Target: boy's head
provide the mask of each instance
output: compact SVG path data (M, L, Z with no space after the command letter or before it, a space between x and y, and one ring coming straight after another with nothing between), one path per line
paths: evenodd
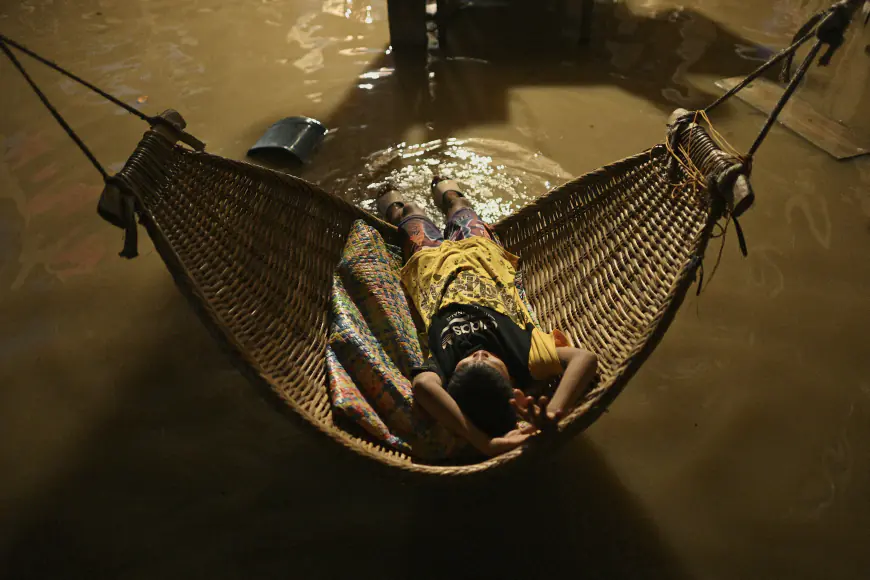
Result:
M513 396L513 387L506 365L497 357L486 351L481 350L459 361L447 385L447 391L454 399L462 411L476 427L491 437L499 437L516 428L517 422L516 412L510 404L510 400Z

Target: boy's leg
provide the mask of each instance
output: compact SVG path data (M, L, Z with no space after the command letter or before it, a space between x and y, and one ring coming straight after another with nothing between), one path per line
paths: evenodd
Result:
M393 207L387 216L388 221L399 228L402 241L403 258L405 262L415 253L424 248L440 246L445 239L439 229L418 205L411 203L406 203L399 207Z
M444 234L444 238L454 241L459 241L473 236L482 237L498 243L498 239L489 227L476 213L471 202L459 190L459 184L452 180L441 180L436 178L433 182L433 195L436 199L436 204L440 199L442 210L447 214L447 222Z

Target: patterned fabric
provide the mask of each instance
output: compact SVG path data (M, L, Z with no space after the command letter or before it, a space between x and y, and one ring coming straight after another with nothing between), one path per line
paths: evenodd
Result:
M488 238L474 236L457 242L445 241L436 248L424 249L414 254L402 269L402 281L409 295L427 326L437 312L451 304L474 304L487 307L507 316L522 329L534 320L524 303L518 290L516 268L519 259Z
M447 222L445 230L443 234L428 216L415 215L407 216L400 221L398 227L402 233L403 243L403 255L406 261L415 253L424 248L436 248L446 239L452 241L460 241L475 236L482 237L498 243L498 239L486 223L470 208L462 208L454 213Z
M411 383L408 378L412 367L423 363L423 354L417 330L399 276L401 263L397 248L388 247L379 233L361 221L357 221L354 225L335 275L331 298L333 318L327 352L327 366L330 392L335 413L340 417L351 421L363 429L374 439L390 447L430 460L445 458L458 454L465 446L421 410L413 407Z
M444 237L441 231L435 223L428 217L419 215L412 215L404 218L399 222L398 227L401 232L403 256L406 260L415 253L420 250L426 248L436 248L444 241Z
M475 236L485 238L500 244L494 233L484 221L470 208L463 208L455 212L448 221L445 230L445 238L452 241L460 241Z
M524 299L515 288L517 257L505 251L496 235L472 208L462 208L450 215L443 234L427 216L411 215L404 218L397 224L402 236L403 254L406 264L402 279L427 328L432 318L438 310L452 304L474 304L488 307L511 318L513 322L524 328L531 318L523 307ZM416 256L422 250L436 250L436 255ZM453 243L469 240L461 249ZM453 257L449 261L444 255Z

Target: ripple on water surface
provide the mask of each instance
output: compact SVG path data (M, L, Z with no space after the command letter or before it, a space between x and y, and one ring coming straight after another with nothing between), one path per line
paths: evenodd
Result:
M377 192L386 182L391 182L405 195L405 199L423 206L438 225L443 225L443 217L430 199L429 186L434 175L458 180L480 216L486 221L492 223L572 177L557 163L539 153L508 141L475 138L463 139L450 138L419 144L402 144L368 155L362 172L346 177L335 178L321 184L328 189L343 193L346 198L368 210L374 210Z

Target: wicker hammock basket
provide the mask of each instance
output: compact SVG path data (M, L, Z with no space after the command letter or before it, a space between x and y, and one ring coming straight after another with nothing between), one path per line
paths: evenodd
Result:
M293 416L355 452L403 470L438 475L464 475L504 466L554 443L535 445L472 465L428 465L342 430L332 418L325 363L332 277L354 220L364 219L394 242L398 230L355 206L300 179L246 163L226 159L178 145L165 125L148 132L104 196L112 189L127 191L135 200L136 212L177 282L210 329L228 347L248 377L284 401ZM659 146L566 183L494 226L508 249L522 258L527 295L545 329L565 329L583 346L599 355L601 377L579 406L563 422L556 440L567 438L588 426L607 406L654 347L691 284L714 223L730 210L729 205L683 172L688 161L707 175L718 175L740 162L717 148L701 127L692 124L680 133L678 149ZM682 150L686 157L677 164L672 150Z

